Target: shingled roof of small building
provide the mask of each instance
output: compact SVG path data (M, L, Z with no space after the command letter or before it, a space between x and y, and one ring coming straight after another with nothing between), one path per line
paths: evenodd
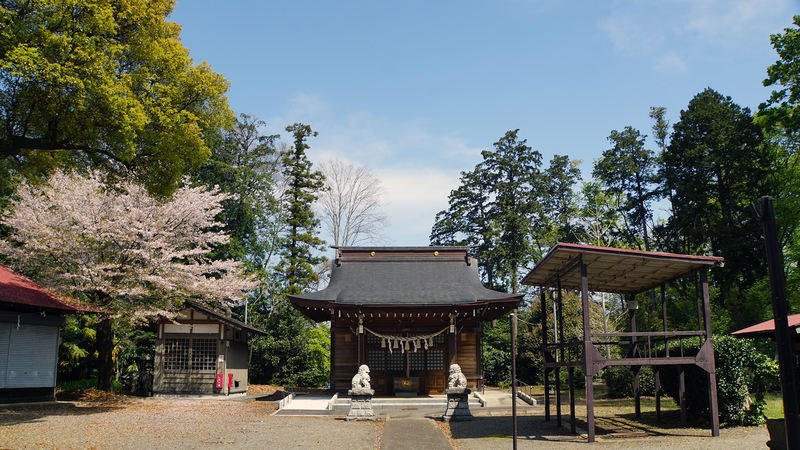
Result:
M212 308L210 306L201 304L193 301L184 301L184 308L191 308L196 310L203 314L212 318L237 330L244 330L260 336L268 336L268 333L238 320L225 313ZM180 323L181 319L174 319Z
M303 295L289 296L294 301L324 302L337 305L420 306L464 305L509 300L518 301L524 294L512 294L485 289L481 283L477 269L477 261L470 257L469 247L457 246L441 247L337 247L337 258L333 261L330 282L324 290Z
M94 308L69 297L56 295L24 276L0 263L0 308L39 311L56 310L64 312L99 312Z

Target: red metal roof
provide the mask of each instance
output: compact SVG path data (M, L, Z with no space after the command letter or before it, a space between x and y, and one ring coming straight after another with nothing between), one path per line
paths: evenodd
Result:
M0 264L0 308L2 304L21 305L43 309L52 309L75 312L82 311L95 311L95 309L81 303L74 299L64 296L59 296L47 290L30 279L19 274L2 264Z
M732 334L738 337L752 338L763 337L774 337L775 333L775 325L774 318L761 323L733 332ZM789 329L790 328L800 327L800 314L793 315L787 317Z

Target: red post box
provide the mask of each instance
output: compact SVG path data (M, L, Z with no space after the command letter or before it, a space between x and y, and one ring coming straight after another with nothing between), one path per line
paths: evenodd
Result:
M223 374L219 373L216 376L216 388L222 388L223 386Z
M228 387L230 388L234 386L234 376L231 372L231 374L228 374Z

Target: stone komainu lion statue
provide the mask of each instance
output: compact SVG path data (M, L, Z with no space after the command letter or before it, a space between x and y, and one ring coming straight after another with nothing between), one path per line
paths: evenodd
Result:
M467 380L458 364L452 364L449 369L450 375L449 374L448 384L449 388L467 387Z
M370 382L369 369L367 365L361 365L358 370L358 373L353 377L352 382L352 389L371 389Z

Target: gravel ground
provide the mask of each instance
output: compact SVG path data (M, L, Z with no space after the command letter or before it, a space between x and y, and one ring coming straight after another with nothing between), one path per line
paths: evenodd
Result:
M129 398L98 402L55 403L35 405L0 405L0 449L121 449L204 449L211 448L254 449L258 448L379 449L383 423L347 422L341 419L306 417L286 417L270 416L277 409L270 402L256 401L251 397L245 400L213 400L157 398Z
M682 428L664 429L648 427L629 429L626 434L618 437L598 436L595 444L588 445L587 449L661 449L665 448L676 449L741 450L765 449L769 436L765 426L759 427L730 427L720 429L720 437L712 437L709 429ZM444 424L445 434L450 433L454 447L460 450L491 450L512 448L512 424L511 417L481 417L471 422ZM522 449L575 449L579 445L587 442L585 437L572 435L567 428L557 428L554 420L550 422L544 422L543 415L518 418L518 429L517 448ZM568 421L562 422L568 426Z
M271 415L277 408L269 402L256 400L259 396L250 395L233 400L183 399L174 398L98 397L84 401L35 404L0 405L0 450L16 449L161 449L165 450L223 448L229 449L286 448L343 449L380 449L384 422L348 422L339 417L284 417ZM720 438L712 438L708 429L657 428L637 425L613 415L613 419L598 417L598 426L616 430L625 436L619 437L599 434L597 443L584 448L603 449L658 449L662 448L736 450L765 448L768 435L765 427L727 427L722 429ZM454 447L461 450L511 449L511 418L507 416L478 417L472 422L438 423ZM586 440L556 427L554 422L544 422L542 413L518 418L518 449L579 449ZM425 411L404 411L423 415Z

